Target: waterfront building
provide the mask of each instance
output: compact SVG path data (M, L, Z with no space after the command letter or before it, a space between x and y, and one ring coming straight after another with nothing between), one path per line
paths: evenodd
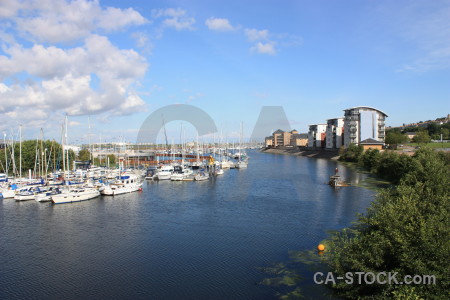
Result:
M308 144L308 134L304 133L303 134L295 133L291 135L291 140L290 145L296 147L294 146L301 147L306 147Z
M344 119L345 118L334 118L332 119L328 119L327 121L326 134L326 149L339 149L343 144Z
M265 138L265 143L266 147L283 147L296 146L291 142L293 141L292 136L294 135L298 135L298 131L297 130L285 131L278 129L272 133L272 136L269 136Z
M373 149L382 150L384 145L384 143L370 138L360 142L360 144L363 148L364 151L369 149Z
M350 108L344 110L344 146L348 147L351 143L358 144L365 140L370 139L380 142L384 145L385 131L385 119L388 115L382 111L375 108L364 106Z
M313 125L309 125L308 140L308 148L316 149L325 148L326 142L326 130L327 124L315 124Z
M267 137L265 139L265 147L273 147L273 137L271 136Z

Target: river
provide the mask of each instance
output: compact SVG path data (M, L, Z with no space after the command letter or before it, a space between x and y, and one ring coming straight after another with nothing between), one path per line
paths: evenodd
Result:
M330 160L269 154L251 151L248 169L227 169L224 175L202 182L145 182L142 192L112 197L102 197L79 203L54 205L32 201L16 202L11 199L0 199L0 299L276 299L276 289L259 283L267 276L261 269L271 263L287 261L289 250L306 250L315 248L320 241L327 237L327 231L346 227L356 220L356 213L363 212L374 198L375 192L361 187L351 186L335 190L325 183L337 166L344 179L353 183L363 180L366 176Z

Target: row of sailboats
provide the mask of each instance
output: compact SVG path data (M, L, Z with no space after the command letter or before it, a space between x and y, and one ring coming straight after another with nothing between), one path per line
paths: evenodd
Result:
M83 201L95 198L101 195L117 195L142 190L144 174L143 170L129 170L125 171L123 165L116 169L105 168L92 166L87 170L74 170L70 168L67 125L68 125L67 115L62 127L61 140L62 169L49 174L49 165L51 156L57 149L44 149L43 142L43 132L41 128L40 136L36 143L35 167L33 180L30 169L28 178L22 178L22 127L19 128L19 169L15 165L14 145L5 148L5 174L0 174L0 197L7 198L13 198L17 201L35 200L39 202L51 201L56 204ZM185 148L182 142L181 163L160 165L151 179L179 181L206 181L212 176L218 176L224 174L224 169L235 168L247 168L248 160L242 143L243 139L241 123L241 132L239 142L239 148L240 154L237 162L233 162L229 157L234 157L221 148L216 151L215 144L208 161L200 161L200 153L204 154L208 153L208 149L200 150L197 135L197 161L189 164L184 159ZM15 171L13 178L8 177L10 163ZM3 141L6 146L6 133ZM166 153L174 153L172 149ZM8 163L8 156L12 159Z

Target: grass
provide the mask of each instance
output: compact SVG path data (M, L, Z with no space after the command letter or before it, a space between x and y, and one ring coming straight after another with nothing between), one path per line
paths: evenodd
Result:
M429 143L425 144L411 143L405 144L405 146L409 146L416 147L416 146L423 147L423 146L433 148L450 148L450 142L446 142L442 143Z

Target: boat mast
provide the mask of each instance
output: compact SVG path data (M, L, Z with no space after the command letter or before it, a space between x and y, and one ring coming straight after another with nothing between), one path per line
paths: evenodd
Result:
M68 117L66 113L65 122L65 143L68 144ZM67 165L66 163L67 169L67 171L70 171L70 167L69 154L69 147L67 150L67 156L66 154L67 161Z
M12 152L11 156L13 172L14 177L16 177L17 172L15 162L14 140L14 137L12 133L11 135L11 148Z
M5 166L6 178L8 178L8 173L9 169L8 162L7 150L6 137L6 132L4 132L4 139L5 155Z
M43 130L41 127L41 132L40 137L41 141L40 154L40 168L41 177L45 176L44 175L44 163L45 165L44 158L43 140Z
M22 126L20 123L19 130L19 162L19 178L22 178Z
M65 175L66 168L65 163L65 145L64 136L65 130L64 125L63 123L62 128L61 134L62 132L61 140L62 146L61 144L62 148L62 154L63 170L63 174Z
M198 165L200 160L199 149L199 141L198 130L197 132L197 141L196 139L197 145L197 163Z
M90 156L89 158L91 161L92 164L92 157L91 140L91 129L90 120L90 116L88 116L88 145Z

